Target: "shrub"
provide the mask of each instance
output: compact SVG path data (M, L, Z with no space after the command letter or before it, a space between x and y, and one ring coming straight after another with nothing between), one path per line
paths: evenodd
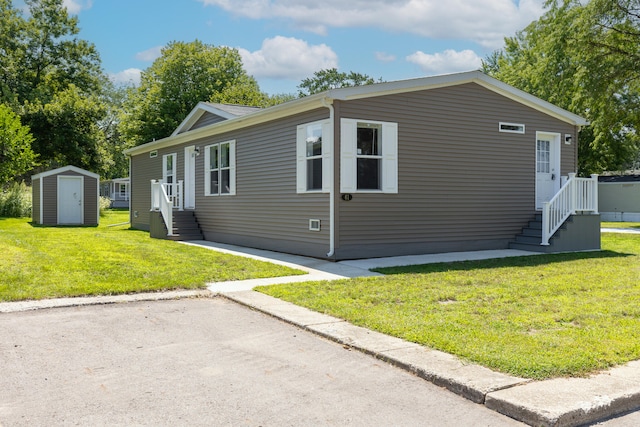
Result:
M0 193L0 217L12 217L16 218L25 217L30 217L32 212L32 197L31 188L22 183L13 183Z
M110 199L106 197L100 196L99 205L100 215L101 217L105 216L105 210L110 208L111 203Z

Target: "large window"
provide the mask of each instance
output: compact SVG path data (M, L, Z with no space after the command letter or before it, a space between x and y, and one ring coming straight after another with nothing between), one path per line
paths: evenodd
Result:
M397 193L397 134L398 130L397 123L368 121L349 119L341 119L341 192L346 193L359 191L364 192L374 192Z
M205 147L205 195L231 195L235 194L235 141L228 141L222 143L210 145Z
M331 150L332 146L332 128L328 120L299 125L297 129L297 193L314 192L328 192L329 190L332 171Z

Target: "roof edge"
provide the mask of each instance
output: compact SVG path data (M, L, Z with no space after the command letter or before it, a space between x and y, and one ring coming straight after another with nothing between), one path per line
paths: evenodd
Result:
M85 175L88 175L95 178L99 180L100 175L72 165L67 165L62 167L47 171L42 172L31 177L33 179L40 179L49 176L57 174L68 171L71 171Z

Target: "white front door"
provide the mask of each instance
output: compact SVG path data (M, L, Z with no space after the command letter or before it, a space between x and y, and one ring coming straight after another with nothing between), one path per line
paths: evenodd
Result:
M195 171L196 155L195 146L190 146L185 148L185 165L184 172L185 170L184 183L184 207L188 209L195 209Z
M535 193L535 206L537 210L541 210L544 202L548 201L560 190L560 134L536 132L536 170Z
M83 177L79 176L58 176L58 224L83 224Z

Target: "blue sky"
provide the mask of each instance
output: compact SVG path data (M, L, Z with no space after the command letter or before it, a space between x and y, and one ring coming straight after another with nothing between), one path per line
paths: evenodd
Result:
M160 49L171 41L191 41L198 39L209 44L237 48L241 53L247 72L256 78L262 90L271 93L295 93L299 82L320 69L335 67L342 71L355 71L388 81L476 69L480 67L480 59L502 46L504 37L513 35L543 13L543 0L327 0L321 1L299 0L63 0L70 13L79 15L80 37L94 43L100 53L104 69L115 82L139 81L140 71L146 69L160 54Z

